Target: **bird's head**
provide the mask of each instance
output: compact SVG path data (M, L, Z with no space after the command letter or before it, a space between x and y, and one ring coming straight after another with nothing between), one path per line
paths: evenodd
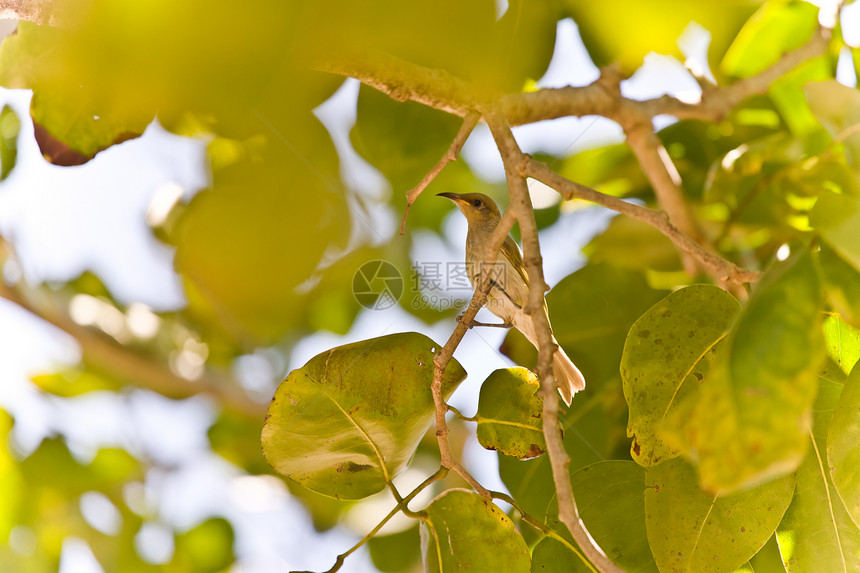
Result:
M453 201L459 208L468 221L470 225L474 223L480 226L490 225L494 226L497 225L501 218L500 210L494 201L489 197L483 194L479 193L455 194L457 193L440 193L436 196L448 198Z

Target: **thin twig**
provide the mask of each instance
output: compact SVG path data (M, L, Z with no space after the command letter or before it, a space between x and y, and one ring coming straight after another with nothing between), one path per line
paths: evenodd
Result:
M267 405L254 402L240 389L235 381L208 371L196 380L189 380L173 373L168 366L121 344L102 332L76 323L55 299L43 305L37 302L38 296L19 285L10 287L0 278L0 297L14 304L72 336L80 346L85 360L117 378L142 388L148 389L170 398L180 399L202 394L211 396L223 407L257 420L263 419ZM0 236L0 251L8 243Z
M472 110L466 115L460 128L454 139L445 154L414 188L406 193L407 204L402 218L399 234L404 236L406 221L410 207L421 193L438 175L450 162L456 161L463 146L480 119L480 114Z
M415 516L412 512L408 511L407 504L419 493L434 482L444 478L449 471L445 468L441 468L432 475L427 478L406 496L398 500L397 505L369 532L360 540L349 549L342 554L338 555L334 564L326 573L334 573L342 567L346 558L365 544L391 519L398 513L402 511L411 517ZM309 572L294 572L291 573L311 573Z
M434 358L434 377L431 385L435 406L436 433L443 467L449 468L463 477L477 492L486 497L490 497L489 491L478 483L462 466L452 453L448 438L448 430L445 415L449 409L443 398L441 386L444 371L454 352L480 309L484 304L490 288L492 267L503 243L515 220L513 212L509 209L504 214L491 239L489 249L481 266L481 273L471 301L445 345L437 353Z
M563 544L566 548L579 557L585 566L591 571L596 572L593 566L576 546L572 544L565 538L540 520L524 511L522 507L510 496L502 492L491 491L492 498L504 501L514 507L520 515L523 521L545 535Z
M538 375L541 381L541 392L543 400L543 429L559 506L559 518L567 527L576 542L589 559L602 573L618 573L624 571L610 560L589 534L579 515L568 472L570 458L564 448L559 420L559 398L552 370L552 356L557 347L552 335L547 315L542 311L546 286L544 281L536 221L528 190L524 168L524 156L502 114L493 110L483 113L502 157L508 182L511 201L510 210L516 213L522 235L524 255L524 265L529 278L529 299L526 308L530 313L538 339Z
M757 271L741 269L737 265L706 249L700 244L674 226L663 211L642 207L602 193L588 187L572 181L552 171L546 164L526 155L524 161L524 170L527 175L558 191L566 199L578 198L600 205L644 222L658 230L684 251L696 258L716 279L736 283L749 283L756 282L761 274Z

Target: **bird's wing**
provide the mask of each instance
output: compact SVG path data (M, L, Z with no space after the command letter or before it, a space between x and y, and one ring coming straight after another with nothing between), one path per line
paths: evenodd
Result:
M523 264L523 256L519 247L512 237L509 234L505 239L501 247L501 252L516 270L525 285L529 286L529 279Z

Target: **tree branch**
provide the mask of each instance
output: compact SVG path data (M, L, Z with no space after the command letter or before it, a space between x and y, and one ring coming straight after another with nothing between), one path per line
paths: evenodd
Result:
M672 224L664 212L639 206L600 192L570 180L552 171L546 164L526 155L524 161L525 174L543 183L559 192L567 200L577 198L597 204L644 222L655 228L671 240L684 252L688 253L710 271L716 279L737 283L750 283L758 280L760 272L742 269L733 263L708 250Z
M423 191L438 175L450 162L457 160L460 152L463 146L480 119L480 114L474 111L470 111L466 116L461 127L446 153L415 187L406 193L407 204L402 219L400 229L400 235L404 235L405 231L406 220L410 208L417 198Z
M524 166L525 159L503 115L495 110L483 113L502 157L508 182L511 201L510 211L516 213L522 235L525 267L529 278L529 299L526 310L531 316L539 343L538 367L543 403L543 428L559 505L559 518L567 527L576 542L592 563L602 572L616 573L623 571L608 558L590 535L580 517L572 489L568 469L570 459L563 445L559 415L559 398L552 370L552 355L557 350L546 313L542 311L544 303L544 293L547 289L543 274L537 227L526 181Z
M0 279L0 296L72 336L80 346L85 360L122 380L126 380L136 386L153 391L170 398L181 399L201 394L212 396L222 407L260 421L265 416L266 405L254 402L238 386L236 382L211 372L205 372L201 378L192 381L174 374L166 365L122 345L107 335L74 322L68 314L57 305L38 304L25 292L18 288L11 287Z
M442 460L442 466L453 470L463 477L477 492L489 498L491 494L470 475L454 457L448 441L448 428L444 417L449 409L442 396L441 383L445 369L457 347L480 309L484 305L490 288L493 264L508 233L511 229L515 219L513 211L509 209L505 212L490 241L490 248L484 258L478 283L469 304L448 340L434 357L434 376L431 386L435 407L436 434Z

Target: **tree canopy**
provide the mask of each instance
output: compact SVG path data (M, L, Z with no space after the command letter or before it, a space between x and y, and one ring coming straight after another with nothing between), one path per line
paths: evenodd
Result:
M860 265L860 54L854 5L783 0L577 2L565 0L362 2L98 0L0 2L4 16L21 20L0 46L0 82L11 103L0 112L0 198L12 187L38 192L18 152L31 145L67 179L83 173L156 128L204 148L204 189L160 188L139 227L116 232L147 235L170 254L183 302L159 308L120 296L96 268L55 281L28 272L26 248L0 219L0 298L75 340L79 362L34 374L23 386L42 404L67 404L83 396L108 396L130 412L144 402L195 404L211 416L198 458L170 462L132 444L106 446L83 456L62 424L28 448L15 439L27 409L0 401L0 499L0 570L54 572L77 542L104 571L253 571L256 545L240 535L243 517L222 508L187 524L164 509L182 499L157 485L184 465L215 464L250 492L279 492L300 505L320 537L351 522L353 537L312 562L354 571L369 559L379 571L552 571L767 572L860 571ZM481 335L475 320L494 281L488 264L472 290L461 255L445 259L457 224L438 192L485 193L500 202L503 215L491 241L498 248L509 231L521 243L538 350L513 328L494 349L504 356L469 403L452 405L471 370L460 341ZM578 145L582 132L565 133L562 146L526 144L527 133L545 134L572 118L594 118L618 136ZM565 408L553 381L554 338L582 371L588 384ZM565 41L581 41L588 59L571 85L547 85L551 63L572 56ZM691 87L681 94L643 79L657 64L669 66ZM499 177L460 152L480 139L491 148ZM347 138L332 128L321 110L336 104L354 117ZM488 484L487 470L468 452L478 446L497 454L499 476ZM563 254L569 272L548 290L549 249ZM324 338L334 342L301 365L293 362L303 343ZM29 115L10 101L16 90L30 90ZM390 332L392 313L410 318L415 328ZM589 232L580 254L569 221ZM650 96L635 94L636 80L650 82ZM370 166L376 177L356 176L356 165ZM158 430L180 441L181 427ZM356 528L355 515L379 515Z

